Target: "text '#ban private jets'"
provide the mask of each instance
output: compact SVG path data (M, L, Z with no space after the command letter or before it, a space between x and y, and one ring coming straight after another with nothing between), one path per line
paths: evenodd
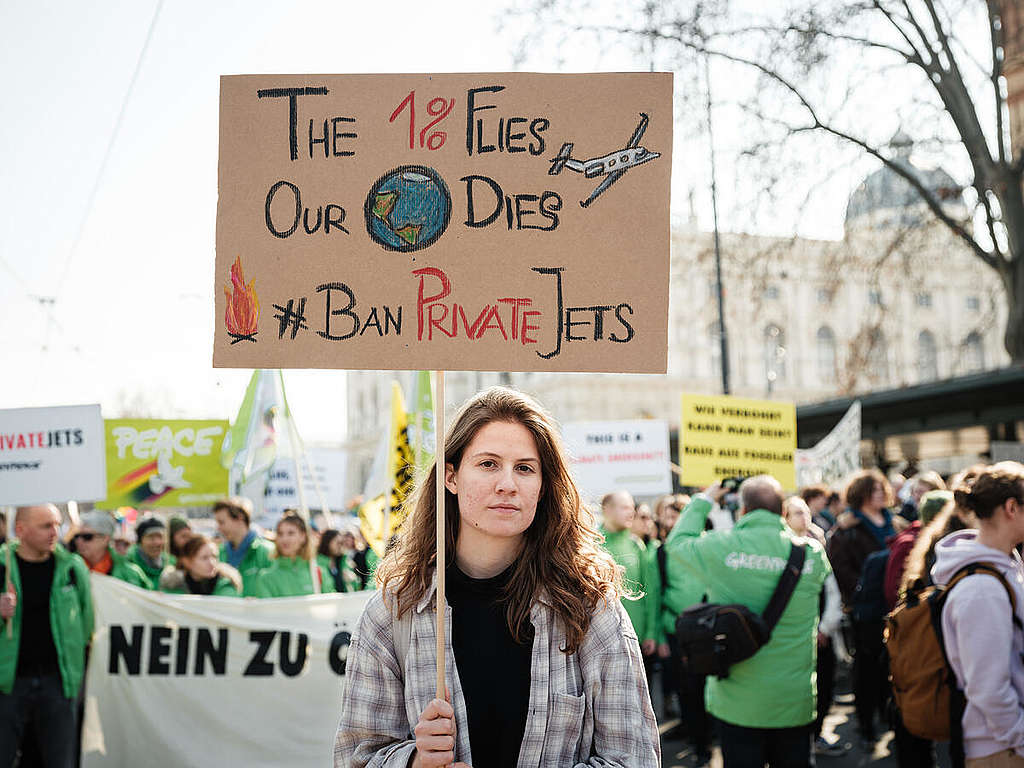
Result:
M650 151L638 144L645 132L649 121L648 115L640 112L640 121L626 147L603 156L581 161L571 157L573 143L569 142L563 144L556 157L551 160L549 175L557 175L565 168L582 174L587 178L593 178L604 175L607 177L598 185L587 199L580 202L581 207L586 208L598 197L621 177L627 170L660 157L660 153Z

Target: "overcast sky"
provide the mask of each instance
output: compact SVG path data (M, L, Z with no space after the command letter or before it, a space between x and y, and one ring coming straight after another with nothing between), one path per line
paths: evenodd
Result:
M214 239L217 183L218 79L221 74L510 70L515 41L497 32L497 8L474 0L441 3L229 2L167 0L153 25L156 2L0 2L0 68L6 73L0 132L0 329L3 333L0 408L101 402L108 417L137 402L166 417L234 417L250 372L212 369ZM286 383L299 428L309 441L341 440L344 430L344 372L286 371ZM695 188L699 221L709 228L705 141L686 143L676 134L672 211L682 219L688 212L688 191ZM846 194L860 172L856 168L840 179L840 194L825 195L809 235L838 237ZM647 69L627 55L569 57L569 71ZM734 127L721 126L722 187L729 198L729 146L737 144ZM531 69L552 69L541 53L528 62ZM136 81L131 80L146 45Z

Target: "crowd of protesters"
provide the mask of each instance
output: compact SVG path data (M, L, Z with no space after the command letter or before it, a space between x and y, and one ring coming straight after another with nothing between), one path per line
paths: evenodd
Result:
M623 610L633 628L646 686L660 685L659 719L679 722L662 736L690 741L697 765L707 764L717 738L726 767L755 765L804 766L853 748L823 733L839 665L852 661L852 686L860 747L870 752L883 731L890 730L900 766L935 766L936 745L907 730L893 699L883 639L886 618L902 599L931 584L946 585L969 563L988 562L1001 571L1008 587L980 574L968 576L973 587L951 590L941 617L945 647L957 686L966 695L961 738L969 766L1024 764L1024 574L1019 553L1024 537L1024 465L1005 462L971 467L948 478L927 471L906 479L872 470L858 471L839 488L813 484L788 497L771 477L748 478L736 487L716 484L693 495L666 495L638 505L626 490L609 493L590 513L596 538L618 566ZM16 510L10 574L4 572L0 616L12 631L0 631L0 766L12 765L29 734L47 733L31 747L44 765L72 765L85 653L93 627L89 572L101 573L140 588L174 594L269 598L375 589L376 556L355 528L318 530L296 511L285 512L271 533L256 530L249 500L234 497L215 504L216 538L197 531L193 519L140 514L130 543L112 514L97 509L83 513L62 539L60 514L52 504ZM766 616L781 574L797 545L804 551L800 574L764 647L720 676L695 672L676 633L681 613L698 604L739 604ZM481 611L478 579L454 580L450 600Z

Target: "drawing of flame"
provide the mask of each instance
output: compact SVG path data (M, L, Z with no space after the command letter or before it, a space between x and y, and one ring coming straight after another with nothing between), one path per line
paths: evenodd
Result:
M231 289L225 286L224 290L227 302L225 314L225 323L233 344L246 340L254 342L258 326L259 304L254 287L254 279L246 285L239 255L231 267Z

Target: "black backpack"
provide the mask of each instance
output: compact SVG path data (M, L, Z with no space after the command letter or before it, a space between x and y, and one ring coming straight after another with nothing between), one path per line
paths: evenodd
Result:
M769 641L772 633L792 595L801 575L806 556L805 545L792 543L789 557L775 590L763 614L759 616L742 604L714 604L702 603L684 610L677 620L676 632L684 665L691 674L699 676L715 675L720 678L727 678L731 666L752 656Z

